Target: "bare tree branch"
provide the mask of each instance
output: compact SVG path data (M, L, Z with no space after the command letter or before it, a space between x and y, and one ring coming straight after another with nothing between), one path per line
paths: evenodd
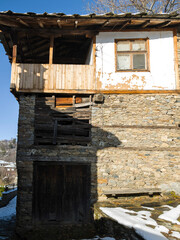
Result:
M87 10L90 12L99 13L112 12L116 14L116 13L133 12L131 13L138 12L146 12L149 14L164 13L168 13L176 11L176 10L179 11L180 5L180 1L178 0L91 0L88 4Z

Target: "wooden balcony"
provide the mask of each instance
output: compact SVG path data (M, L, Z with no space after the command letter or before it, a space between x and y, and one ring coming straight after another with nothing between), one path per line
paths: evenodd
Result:
M79 92L83 93L87 92L92 93L96 90L96 84L94 74L94 66L90 65L77 65L67 64L69 65L63 64L62 65L56 64L32 64L12 63L11 85L11 89L17 92L37 92L58 93L64 92L68 93L73 92Z

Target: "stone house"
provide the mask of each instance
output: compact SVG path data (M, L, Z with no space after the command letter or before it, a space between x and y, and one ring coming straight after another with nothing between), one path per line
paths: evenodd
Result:
M170 14L148 15L143 13L115 15L111 14L99 15L66 15L62 13L50 14L40 14L30 13L22 14L9 11L0 13L0 38L12 65L11 83L10 88L19 103L18 142L17 149L18 190L17 207L17 221L16 232L22 236L27 236L29 231L65 226L83 226L84 231L88 229L92 221L92 208L94 203L107 199L108 196L132 193L150 193L174 191L180 194L180 110L180 17L177 13Z

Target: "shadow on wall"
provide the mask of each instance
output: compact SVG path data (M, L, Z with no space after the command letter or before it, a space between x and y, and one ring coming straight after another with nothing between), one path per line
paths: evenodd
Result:
M112 133L102 130L101 128L92 126L90 122L91 118L91 106L88 106L76 108L72 107L64 108L55 108L55 99L51 96L36 95L35 118L35 145L36 153L31 157L34 163L33 172L33 222L37 229L42 229L45 223L46 229L61 226L61 230L64 225L68 230L70 226L81 226L77 236L80 237L86 237L95 233L89 225L93 225L93 205L97 202L98 192L97 174L98 166L97 151L104 148L120 146L121 142ZM69 232L69 229L65 234L73 235L74 231ZM84 232L81 236L80 232ZM85 96L78 96L83 98Z

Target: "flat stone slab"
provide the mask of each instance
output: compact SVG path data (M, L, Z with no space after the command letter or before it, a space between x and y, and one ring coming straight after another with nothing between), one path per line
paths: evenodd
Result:
M127 195L142 194L146 194L153 195L155 193L161 193L161 189L159 188L143 188L141 189L137 189L131 190L133 189L128 189L112 190L107 190L103 192L104 194L108 196L109 195L113 196L120 195Z

